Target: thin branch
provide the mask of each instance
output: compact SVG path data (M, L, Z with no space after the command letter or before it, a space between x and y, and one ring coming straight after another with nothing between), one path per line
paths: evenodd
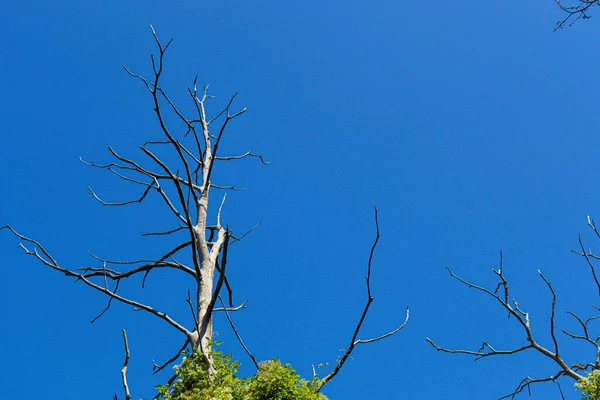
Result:
M95 317L89 322L92 323L92 324L106 313L109 309L112 303L113 298L111 297L109 297L106 307ZM113 293L116 293L118 289L120 282L118 279L115 285L115 290L114 288Z
M371 343L388 337L398 332L405 327L409 317L409 310L407 306L405 322L396 329L378 337L370 339L362 340L356 339L359 333L374 298L371 293L370 278L371 278L372 262L376 247L380 238L380 234L378 216L378 210L376 206L374 206L375 215L376 237L371 248L368 261L367 268L366 286L367 292L367 300L360 318L356 326L349 345L348 348L337 363L333 370L322 379L319 382L316 387L317 392L321 390L323 386L333 379L339 372L353 351L356 345L363 343Z
M159 165L160 165L169 176L175 184L180 201L183 208L185 217L181 217L187 225L191 241L193 255L197 254L195 230L191 220L191 215L188 209L188 205L186 201L178 178L170 170L167 165L146 148L140 147L142 151L155 161ZM200 266L196 257L192 257L197 276L200 276ZM195 194L194 197L196 199Z
M240 241L253 231L259 226L261 225L262 221L260 221L242 235L238 237L237 237L233 235L232 236L233 239L232 244L236 242Z
M231 185L219 185L211 183L210 186L216 189L227 190L243 191L247 190L245 188L241 188Z
M259 366L257 361L253 355L249 350L243 341L232 320L229 314L229 309L225 307L224 303L221 297L219 295L218 297L223 307L219 309L225 311L225 314L229 322L231 327L235 334L238 340L245 351L251 359L257 370L259 369ZM246 303L244 301L243 305Z
M594 231L597 237L600 238L600 232L597 228L594 220L590 218L589 214L587 217L587 223Z
M121 296L113 292L106 288L96 284L87 279L84 275L62 267L55 260L38 241L24 236L15 231L10 225L3 225L0 229L8 229L16 236L25 241L34 244L38 248L46 258L39 254L37 249L30 251L22 244L19 245L25 252L25 254L33 256L47 266L61 272L65 275L77 278L90 287L103 293L119 301L150 313L163 320L187 336L191 334L188 330L166 314L155 309L155 308Z
M245 108L238 112L232 115L229 115L229 109L234 99L237 95L237 93L232 95L228 104L224 110L227 111L227 116L221 127L212 150L212 156L215 157L217 156L218 147L222 138L222 136L229 121L239 116L245 112L247 108ZM214 163L211 162L208 169L207 173L203 180L209 185ZM208 190L207 186L204 190ZM210 124L211 120L208 124Z
M498 400L501 400L509 398L513 399L519 393L526 389L528 390L529 395L531 395L531 390L530 386L535 383L552 382L556 383L562 400L566 400L565 399L560 383L556 381L559 378L564 375L564 371L562 370L555 375L549 377L543 378L534 378L528 377L522 380L517 387L513 392L499 398Z
M178 245L169 251L157 260L147 259L131 261L116 261L104 259L97 256L90 252L88 252L92 257L106 264L121 265L129 265L144 264L128 271L120 272L105 267L101 268L84 267L78 269L84 272L82 275L88 278L95 276L100 276L107 277L113 280L117 280L129 277L139 273L143 272L147 275L153 268L171 268L180 270L187 273L195 278L197 273L190 268L182 264L175 262L167 262L166 259L171 258L172 260L173 255L191 245L191 240Z
M404 322L397 328L380 336L374 338L357 340L354 343L355 345L362 344L370 343L378 341L388 337L396 333L405 327L409 319L409 309L410 308L406 307L406 316Z
M559 348L555 333L555 321L554 323L555 316L556 298L556 294L551 284L545 277L539 269L538 272L541 277L547 285L553 296L551 306L550 327L551 335L555 348L555 352L556 357L559 357Z
M199 331L199 323L194 306L191 300L191 297L190 290L188 290L187 295L186 302L188 303L193 319L196 332L197 331Z
M177 232L184 229L187 229L187 226L179 225L178 228L173 229L168 231L162 231L152 232L142 233L141 236L152 236L169 235L173 233Z
M593 277L595 282L598 289L598 293L600 296L600 282L596 274L594 265L593 264L590 258L590 254L587 253L585 249L582 240L581 235L579 235L578 240L581 250L581 252L575 251L576 250L571 250L571 251L584 257L590 268ZM591 224L592 227L595 231L596 229L595 225ZM588 220L589 222L589 218L588 216Z
M592 17L589 14L589 8L595 5L599 5L598 0L578 0L578 4L571 6L566 6L562 4L560 0L555 0L557 4L562 11L566 13L566 17L558 21L556 25L554 30L562 29L566 26L572 26L577 20L582 19L588 19Z
M243 303L236 307L227 307L213 308L213 312L223 311L232 312L238 311L245 308L248 300L245 300Z
M252 153L251 149L250 151L238 156L230 156L218 157L214 157L215 160L227 161L232 160L236 160L243 159L249 157L255 157L259 158L263 165L264 164L270 164L270 162L264 160L263 156L257 153Z
M127 376L128 364L130 356L130 352L129 350L127 336L124 328L122 331L124 341L125 353L125 359L123 367L121 370L122 381L124 389L125 395L125 400L129 400L131 397L127 381Z
M183 344L178 352L168 360L160 366L155 363L154 362L153 369L153 374L155 374L159 372L169 365L177 360L181 355L190 342L188 337Z
M489 343L484 341L478 351L465 350L461 349L450 349L441 347L434 343L432 339L426 338L427 342L431 344L436 350L448 353L460 354L464 354L477 356L476 360L486 357L494 355L509 355L517 353L533 347L533 345L529 344L515 349L509 350L495 350ZM481 351L486 348L491 351Z

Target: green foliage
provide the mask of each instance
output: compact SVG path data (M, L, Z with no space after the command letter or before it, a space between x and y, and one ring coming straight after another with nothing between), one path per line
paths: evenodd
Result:
M600 370L594 370L589 373L587 377L579 381L574 386L582 391L582 400L600 400Z
M233 360L231 355L226 355L217 351L213 351L212 356L217 372L213 379L209 379L208 370L208 364L201 353L195 352L186 352L181 366L175 368L177 377L171 385L161 385L156 387L159 400L304 400L327 400L327 397L315 390L318 381L316 378L310 381L302 379L289 364L282 365L280 361L274 359L260 363L258 372L253 377L241 379L236 376L240 364Z
M292 368L290 364L282 365L279 360L272 359L268 361L261 363L259 371L251 378L247 381L246 399L251 400L316 400L327 399L324 395L316 392L314 388L317 382L316 379L309 381L303 380Z

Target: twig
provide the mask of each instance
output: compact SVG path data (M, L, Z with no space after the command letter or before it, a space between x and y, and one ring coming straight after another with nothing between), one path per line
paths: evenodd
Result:
M572 26L577 20L582 19L588 19L592 17L588 13L589 8L595 5L599 5L598 0L578 0L578 4L571 6L564 6L560 0L555 0L560 9L566 13L566 17L558 21L556 25L554 30L562 29L566 26Z

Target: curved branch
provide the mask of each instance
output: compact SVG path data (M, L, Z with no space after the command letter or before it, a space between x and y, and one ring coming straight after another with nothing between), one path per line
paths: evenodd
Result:
M315 388L317 392L337 375L357 345L363 343L371 343L388 337L398 332L405 327L409 317L409 310L407 306L406 311L406 317L404 323L394 330L375 338L363 340L356 339L357 338L370 307L374 299L371 293L371 289L370 282L373 256L380 237L378 217L378 209L374 205L376 232L376 237L371 248L368 261L366 282L367 296L367 300L360 318L356 326L349 345L348 348L336 364L333 370L317 383Z

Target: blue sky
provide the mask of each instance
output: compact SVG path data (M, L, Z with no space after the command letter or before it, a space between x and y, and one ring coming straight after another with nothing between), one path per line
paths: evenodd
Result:
M103 208L87 194L87 184L112 201L137 194L136 189L79 163L79 157L98 162L111 161L107 146L139 159L138 145L159 136L150 98L140 83L124 73L121 63L139 73L150 73L149 53L155 50L148 24L153 24L162 40L175 39L167 55L164 88L181 104L194 76L212 88L215 111L237 90L237 104L249 110L230 129L222 150L235 155L251 148L272 162L266 167L250 159L216 170L215 181L248 188L228 195L223 218L239 233L262 221L261 227L232 249L228 269L238 300L249 299L248 309L233 316L247 344L259 359L280 358L309 378L312 364L333 362L347 344L363 305L366 262L374 234L372 203L379 205L382 238L374 261L372 289L376 298L361 337L377 336L402 322L407 304L412 316L407 328L388 340L358 348L340 374L323 391L333 399L493 399L510 392L525 376L539 377L556 373L558 367L534 352L473 362L472 357L437 353L424 341L427 336L444 346L477 349L483 339L502 349L526 343L522 330L494 302L450 279L445 265L467 279L492 287L501 249L506 273L521 307L530 312L539 341L549 346L549 294L536 272L540 268L558 291L557 324L575 331L566 309L590 316L597 295L585 262L568 251L577 246L578 233L592 246L597 245L586 224L587 214L600 219L597 178L599 57L594 45L600 26L594 18L557 33L551 30L561 15L553 1L518 4L423 2L408 6L395 2L158 2L19 2L7 3L0 18L0 86L3 127L0 134L0 165L3 169L0 221L42 241L63 266L93 266L87 250L112 259L137 259L167 246L138 236L144 229L163 228L175 223L156 200L120 209ZM2 231L0 269L2 317L0 365L1 399L106 399L122 393L119 373L123 360L121 328L127 329L132 353L128 376L134 398L153 396L153 386L169 378L151 375L152 359L161 362L179 348L182 337L164 323L120 304L93 325L88 322L106 305L103 297L22 255L15 238ZM138 282L128 282L127 292L185 319L189 315L181 282L171 274L155 275L142 292ZM252 373L251 365L222 318L216 320L217 339L243 363L242 373ZM560 335L563 354L569 363L593 361L594 350ZM532 399L559 398L554 385L533 386ZM568 399L578 398L569 379L562 384Z

